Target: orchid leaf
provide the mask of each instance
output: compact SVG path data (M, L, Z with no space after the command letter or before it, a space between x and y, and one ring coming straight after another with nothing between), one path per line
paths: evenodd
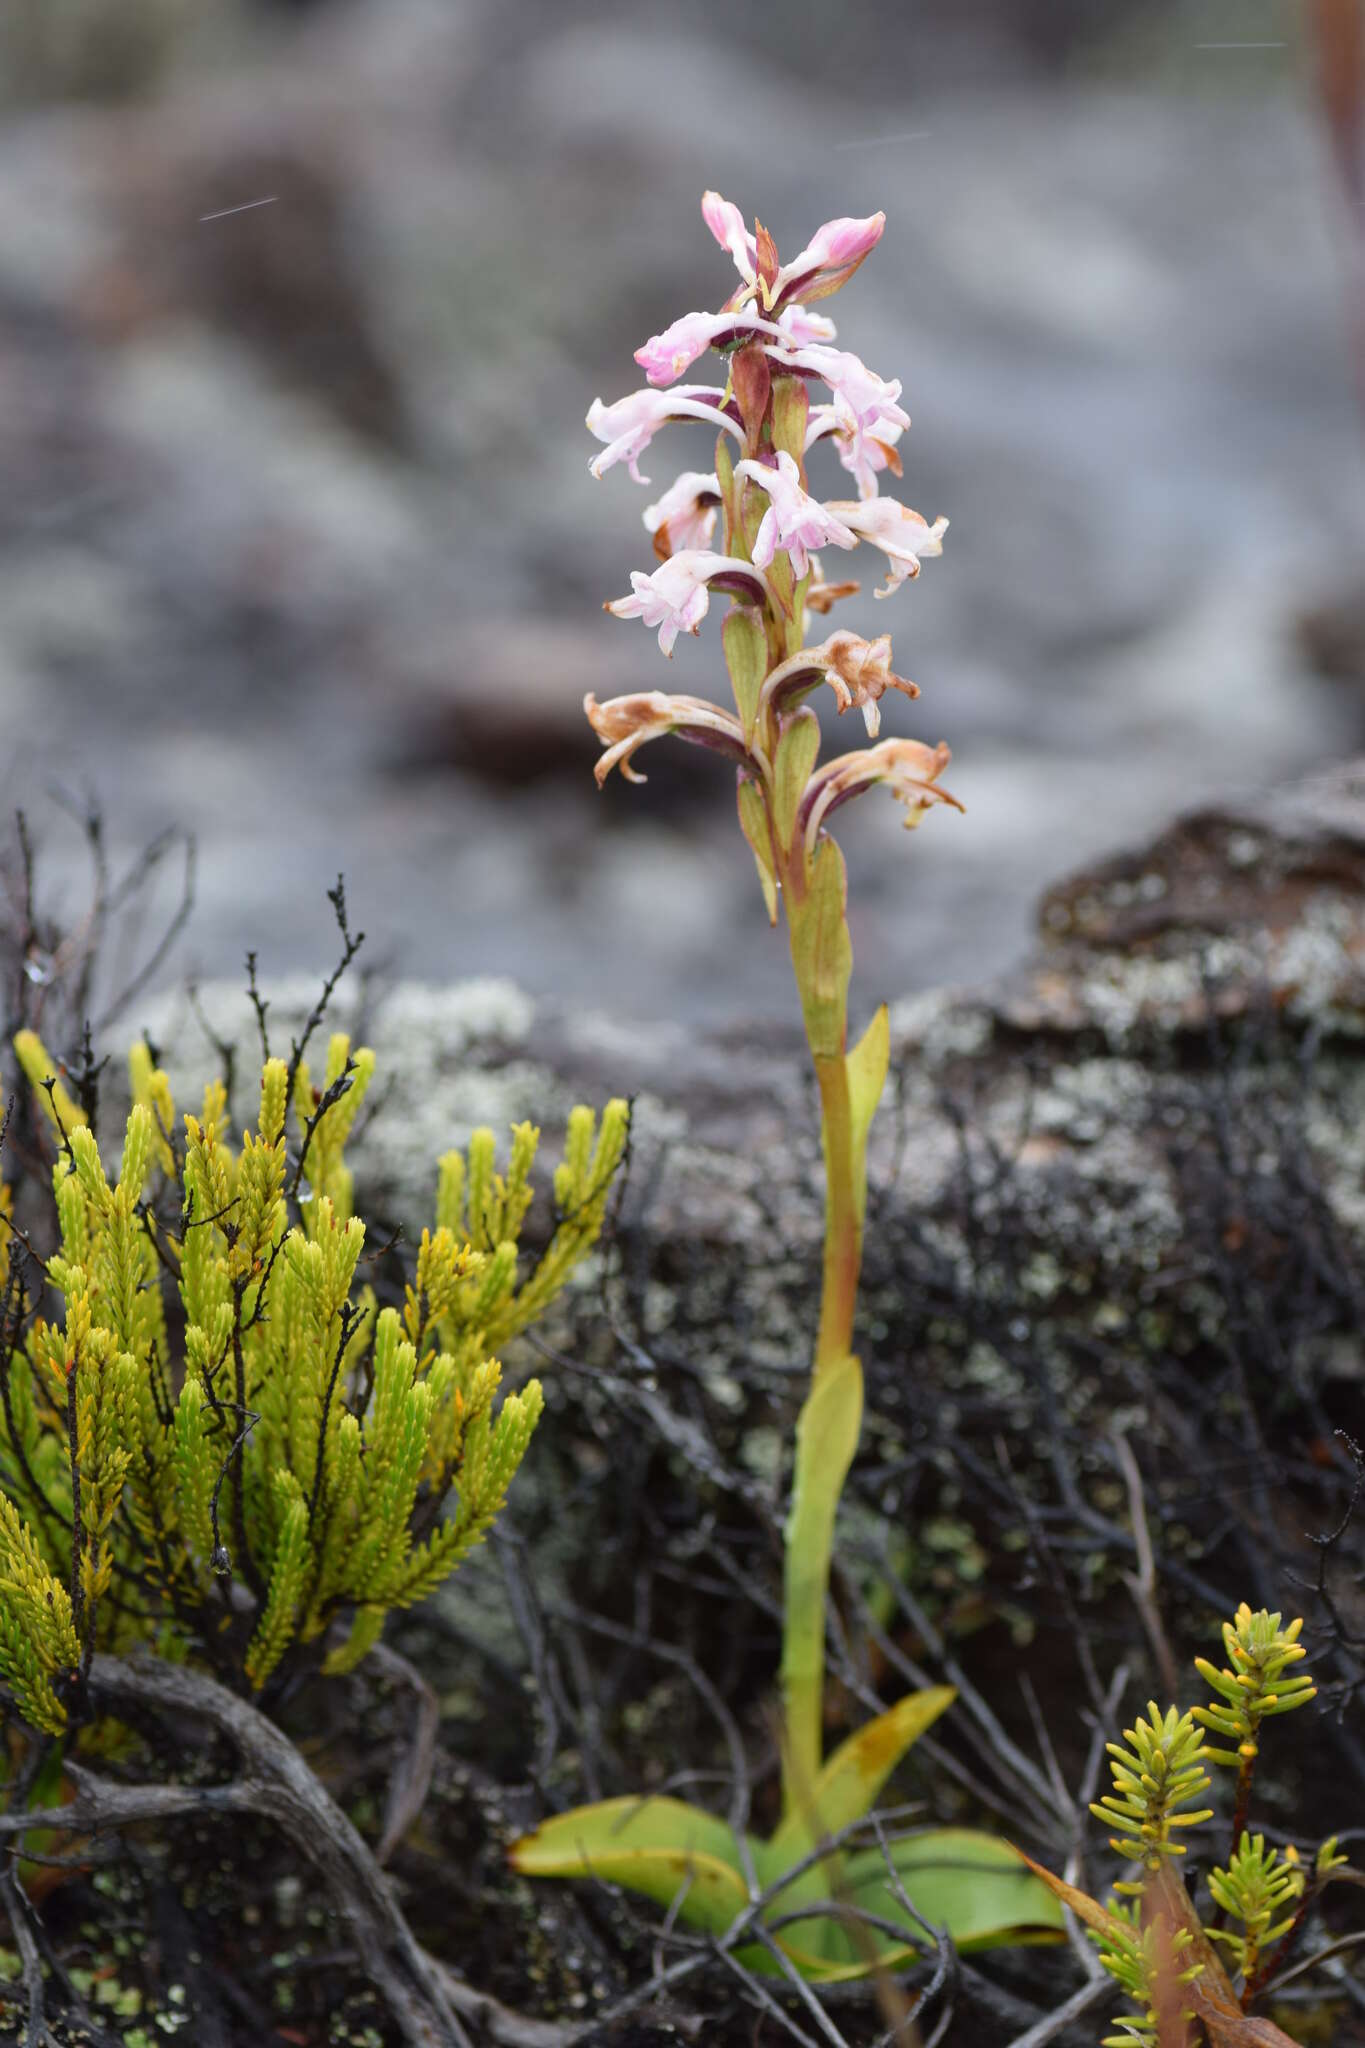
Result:
M944 1930L960 1951L970 1953L999 1946L1059 1942L1065 1938L1062 1911L1016 1850L1001 1838L967 1828L928 1831L891 1842L885 1855L879 1847L842 1857L832 1890L842 1905L892 1923L906 1918L896 1888L902 1888L929 1927ZM822 1914L776 1926L775 1937L801 1974L817 1982L850 1981L881 1970L904 1968L918 1960L931 1945L931 1937L912 1921L902 1942L865 1922ZM786 1891L776 1898L768 1920L779 1923L793 1907ZM799 1903L819 1894L806 1893L803 1873ZM762 1971L764 1964L747 1952L745 1959Z
M803 1008L808 1039L815 1058L844 1058L847 995L852 963L851 943L846 922L846 872L842 854L833 839L821 838L810 863L805 897L798 903L793 895L788 904L792 957ZM800 716L814 720L814 713L804 712Z
M866 1150L871 1123L884 1089L889 1063L889 1011L883 1003L874 1015L863 1036L847 1057L855 1195L861 1224L866 1204Z
M835 1836L864 1817L874 1805L887 1778L908 1749L956 1697L954 1688L940 1687L909 1695L850 1737L831 1755L807 1789L793 1773L794 1801L776 1834L763 1847L762 1877L766 1888L776 1882L785 1868L797 1867L822 1838ZM812 1899L844 1896L844 1856L836 1851L805 1870L780 1895L781 1909L788 1912ZM849 1959L848 1930L826 1913L803 1925L801 1940L817 1955L830 1960Z
M1001 1945L1064 1939L1065 1924L1054 1882L1047 1886L1039 1879L1046 1875L1004 1839L973 1829L949 1828L918 1833L887 1844L896 1877L917 1910L932 1927L945 1929L960 1950L969 1951ZM843 1881L850 1902L892 1920L902 1916L883 1850L877 1847L846 1858ZM929 1939L917 1929L916 1942L922 1949ZM1103 1912L1088 1899L1084 1903L1098 1914Z
M829 1758L812 1786L806 1811L789 1814L767 1846L769 1852L788 1852L795 1860L823 1836L837 1834L871 1811L888 1776L912 1745L953 1702L956 1688L941 1686L912 1693L849 1737Z
M805 1806L821 1772L819 1749L829 1563L835 1518L842 1488L857 1445L862 1415L862 1373L858 1359L850 1354L822 1368L798 1416L792 1500L786 1534L785 1583L785 1621L781 1671L788 1750L784 1763L788 1810Z
M753 852L770 924L775 926L778 920L777 884L773 866L771 832L766 805L761 792L753 781L740 778L738 783L737 798L740 823L746 839Z
M689 1804L668 1797L640 1798L627 1796L577 1808L553 1817L513 1844L508 1854L513 1867L527 1876L590 1877L619 1884L666 1907L675 1907L682 1923L722 1935L750 1902L734 1830L723 1820Z
M819 751L820 733L818 719L810 709L800 709L784 722L774 757L774 825L783 848L791 844L799 803Z
M725 659L737 709L745 732L746 742L752 738L760 691L768 664L767 637L759 614L753 606L737 605L730 610L722 625L722 640Z

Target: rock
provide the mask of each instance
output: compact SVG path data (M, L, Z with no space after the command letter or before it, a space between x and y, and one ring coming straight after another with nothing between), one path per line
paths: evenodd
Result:
M1358 695L1313 673L1295 621L1307 597L1360 583L1358 438L1311 114L1284 57L1192 56L1177 10L1108 6L1166 42L1181 82L1075 73L1059 92L1004 59L1013 34L1066 41L1098 13L1074 0L976 0L905 23L904 61L833 76L801 59L818 12L803 0L778 51L762 19L710 0L694 22L652 3L619 22L608 10L473 0L357 0L281 22L227 1L189 20L161 89L141 105L29 105L0 134L0 703L15 788L94 787L118 858L171 819L196 827L204 888L194 932L211 969L258 942L280 970L311 953L322 889L345 866L368 924L434 982L497 972L566 1002L712 1022L787 1012L785 948L769 938L722 772L686 749L651 749L649 793L592 791L583 691L726 689L712 621L666 665L643 629L600 612L651 559L640 513L678 468L710 457L682 426L650 451L651 490L588 475L587 405L631 388L631 351L685 307L712 304L730 269L696 213L706 176L766 215L787 250L831 211L888 210L887 242L836 308L842 343L906 386L908 502L953 519L946 557L891 606L863 591L837 623L896 636L897 662L925 691L893 729L951 743L965 823L936 820L909 849L879 798L846 815L862 1000L986 974L1022 948L1030 905L1050 875L1147 826L1155 786L1173 806L1305 768L1361 744ZM100 12L89 0L23 0L15 20L77 28ZM821 136L773 175L773 136ZM857 0L848 35L885 14L884 0ZM139 21L168 17L164 0L129 0ZM659 916L657 874L686 913Z
M1038 1302L1067 1302L1063 1317L1132 1316L1192 1250L1190 1204L1209 1197L1210 1145L1232 1147L1221 1172L1246 1210L1238 1248L1275 1266L1290 1249L1253 1219L1283 1194L1286 1171L1317 1190L1316 1224L1355 1236L1365 1224L1365 977L1365 760L1277 793L1266 805L1191 812L1144 846L1056 884L1043 899L1039 948L1021 971L981 990L913 997L893 1009L893 1105L885 1106L873 1134L868 1319L889 1314L905 1243L929 1229L940 1275L972 1260L961 1199L964 1172L995 1175L990 1207L1034 1263L1028 1285ZM796 1024L700 1034L666 1022L643 1028L531 1001L510 983L474 982L447 989L399 984L364 1027L379 1053L385 1105L368 1132L363 1171L390 1211L416 1225L429 1209L434 1158L476 1125L534 1116L554 1135L572 1101L628 1092L636 1105L630 1183L618 1220L622 1292L646 1339L720 1377L756 1364L793 1372L803 1361L821 1220L814 1097ZM1202 1286L1162 1295L1169 1345L1178 1352L1206 1337L1210 1303ZM188 1075L204 1071L198 1030L173 1000L151 1024ZM202 988L199 1002L221 1032L249 1041L251 1014L239 990ZM283 1033L303 1014L314 990L300 983L275 991L272 1018Z

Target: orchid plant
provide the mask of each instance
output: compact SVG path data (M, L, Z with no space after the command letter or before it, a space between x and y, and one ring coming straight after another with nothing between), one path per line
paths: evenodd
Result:
M697 634L715 592L732 600L720 631L734 706L650 690L584 706L604 749L595 769L599 786L613 768L639 782L634 758L644 743L670 733L723 755L736 769L739 822L753 854L771 923L785 906L792 961L820 1095L826 1189L822 1291L810 1388L797 1424L792 1501L786 1526L782 1692L782 1815L769 1841L673 1798L619 1799L558 1816L513 1846L512 1861L524 1873L612 1878L670 1907L670 1918L722 1935L765 1924L740 1950L755 1966L832 1979L911 1959L926 1938L897 1904L910 1890L917 1913L967 1946L1057 1934L1058 1907L1008 1844L968 1829L913 1835L884 1850L841 1851L909 1747L953 1701L946 1686L913 1693L823 1758L826 1611L836 1510L860 1435L864 1383L852 1336L863 1243L868 1133L889 1069L889 1021L883 1005L850 1051L846 1014L851 965L844 857L827 829L840 806L880 784L904 804L909 827L936 805L960 806L940 785L948 748L879 735L881 701L890 689L915 698L917 686L892 671L890 639L837 630L808 645L808 625L860 586L826 579L821 551L869 543L886 556L885 599L940 553L945 526L880 493L879 479L902 474L898 444L909 424L898 381L885 381L836 344L834 322L811 308L848 283L882 235L885 215L831 221L786 265L762 224L749 231L737 206L708 191L702 217L738 267L740 282L719 312L686 314L635 352L648 386L611 405L595 400L586 423L604 446L589 467L597 478L621 462L641 485L640 456L668 422L699 421L717 434L714 472L686 471L643 514L660 564L605 609L654 630L667 657L681 633ZM828 684L840 713L858 707L873 743L820 763L820 723L809 699ZM826 442L855 482L857 497L824 501L811 491L806 459ZM724 385L678 382L709 349L723 358Z

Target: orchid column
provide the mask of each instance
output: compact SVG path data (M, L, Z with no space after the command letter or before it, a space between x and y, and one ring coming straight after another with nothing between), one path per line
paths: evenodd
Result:
M825 828L840 805L880 782L906 805L906 825L916 825L930 804L956 801L938 786L948 749L892 738L819 764L820 723L806 700L828 683L841 712L857 705L875 740L885 691L919 692L891 669L891 642L841 631L807 647L807 623L860 586L825 580L817 550L872 544L887 556L886 598L940 550L946 519L932 523L877 489L881 474L902 474L897 445L908 424L897 381L886 382L834 343L834 323L807 308L843 287L881 237L885 216L830 221L792 263L780 264L772 236L715 193L705 194L702 217L735 262L742 281L718 313L689 313L636 352L651 387L589 412L587 425L607 446L591 465L595 476L622 460L640 483L639 455L667 421L698 420L717 431L715 472L685 472L643 516L662 566L632 575L632 594L606 606L620 618L641 617L669 656L679 632L697 633L714 590L733 599L721 632L735 710L699 698L647 692L584 706L606 750L596 766L599 785L613 766L640 782L631 758L645 741L670 732L726 755L736 766L740 824L754 855L771 922L785 904L793 965L822 1102L826 1211L821 1304L811 1387L798 1424L793 1496L787 1528L783 1662L785 1817L811 1820L812 1791L821 1770L825 1613L835 1512L860 1431L863 1378L851 1344L862 1248L868 1131L888 1070L888 1016L883 1006L851 1052L846 1039L850 960L844 858ZM809 492L805 458L823 440L857 481L857 499L823 502ZM725 386L676 383L708 349L719 352L728 371Z

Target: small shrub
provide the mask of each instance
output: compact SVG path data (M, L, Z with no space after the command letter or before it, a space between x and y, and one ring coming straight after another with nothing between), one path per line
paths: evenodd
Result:
M60 1084L55 1063L33 1031L19 1032L14 1047L54 1140L55 1253L42 1260L0 1181L6 1236L0 1376L0 1672L25 1720L51 1736L64 1732L94 1650L153 1650L259 1692L290 1670L347 1671L377 1642L387 1612L427 1596L488 1533L543 1410L540 1382L503 1394L497 1350L541 1315L599 1236L628 1130L625 1102L573 1110L554 1186L558 1223L546 1251L528 1270L518 1251L540 1132L518 1124L502 1172L487 1129L438 1162L434 1227L424 1230L403 1299L383 1303L361 1275L366 1243L344 1150L375 1070L374 1054L336 1033L316 1086L303 1053L264 1059L256 1124L231 1144L224 1083L210 1080L197 1113L177 1119L169 1083L146 1043L130 1052L131 1103L117 1165L103 1155L85 1107Z
M1222 1632L1228 1662L1220 1669L1201 1657L1195 1667L1216 1695L1210 1705L1183 1712L1151 1703L1120 1743L1107 1743L1114 1789L1090 1810L1115 1832L1109 1846L1133 1868L1105 1906L1047 1872L1038 1873L1089 1929L1105 1967L1137 2010L1119 2019L1104 2048L1128 2048L1141 2043L1182 2048L1196 2036L1229 2048L1294 2048L1291 2036L1255 2011L1292 1959L1328 1883L1341 1876L1360 1884L1331 1837L1306 1862L1293 1842L1275 1848L1247 1825L1262 1722L1308 1704L1317 1691L1301 1665L1300 1620L1282 1628L1279 1613L1254 1612L1244 1603ZM1199 1803L1211 1787L1208 1762L1237 1771L1236 1790L1227 1859L1207 1873L1208 1904L1200 1910L1181 1876L1185 1831L1214 1821L1214 1810Z

